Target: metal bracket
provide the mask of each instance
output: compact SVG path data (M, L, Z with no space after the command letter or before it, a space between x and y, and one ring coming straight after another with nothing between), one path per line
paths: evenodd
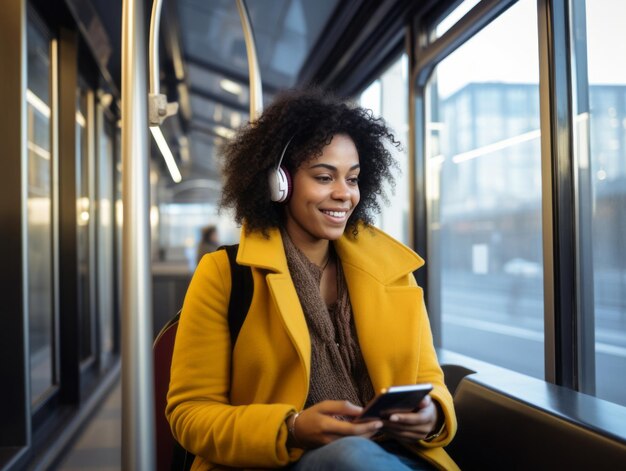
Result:
M179 106L177 102L167 103L167 97L163 94L149 94L148 104L149 126L159 126L168 117L175 115L178 111Z

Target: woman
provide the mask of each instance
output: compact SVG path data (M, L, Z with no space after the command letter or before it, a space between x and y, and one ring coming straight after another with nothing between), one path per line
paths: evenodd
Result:
M278 97L257 122L242 129L225 148L223 206L233 208L236 220L243 225L236 262L251 267L254 284L253 299L235 345L231 346L227 315L230 295L237 295L237 286L231 288L230 266L224 250L205 256L196 270L186 296L176 339L166 413L176 439L196 456L192 469L238 468L343 469L455 469L442 447L450 442L457 428L452 402L436 358L421 289L416 284L412 274L424 261L408 248L371 226L384 180L392 181L391 170L395 163L384 143L398 144L383 122L361 108L349 106L317 90L288 92ZM415 412L395 413L385 420L352 421L377 391L388 386L430 382L434 388ZM274 188L280 162L291 179L291 190L283 202L280 188Z
M205 227L201 230L201 234L200 241L197 248L196 263L199 263L201 259L205 254L210 253L218 249L220 245L218 241L218 236L217 227L214 225L210 225Z

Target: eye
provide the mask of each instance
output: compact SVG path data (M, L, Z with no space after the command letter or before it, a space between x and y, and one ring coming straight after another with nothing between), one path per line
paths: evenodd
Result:
M359 178L356 176L354 177L349 177L347 181L348 181L349 184L353 186L357 186L359 182Z
M326 175L319 175L314 178L321 183L328 183L332 181L332 179L330 176Z

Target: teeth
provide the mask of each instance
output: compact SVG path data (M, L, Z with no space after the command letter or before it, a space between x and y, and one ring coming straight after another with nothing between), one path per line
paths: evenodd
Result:
M346 212L342 211L322 211L326 214L330 215L334 217L341 217L345 216Z

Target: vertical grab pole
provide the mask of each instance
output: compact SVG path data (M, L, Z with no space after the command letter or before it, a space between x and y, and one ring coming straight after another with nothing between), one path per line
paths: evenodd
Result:
M262 85L260 70L257 59L255 41L247 9L243 0L236 0L236 2L240 17L246 46L249 72L250 106L250 122L254 122L263 108Z
M140 0L123 0L122 37L122 161L123 193L122 328L122 466L125 471L151 471L155 469L153 399L153 376L151 347L152 331L152 293L149 251L149 172L147 124L146 49L144 29L144 2Z

